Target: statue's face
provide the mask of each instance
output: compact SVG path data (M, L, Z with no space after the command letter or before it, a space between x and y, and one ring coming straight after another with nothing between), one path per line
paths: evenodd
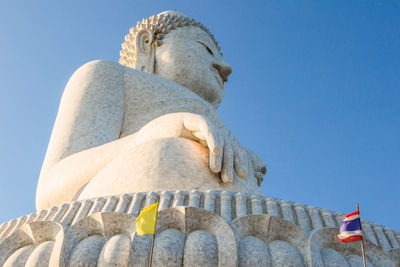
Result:
M166 35L161 46L156 48L155 55L155 74L167 79L171 80L191 90L216 107L220 104L225 93L225 84L229 75L232 71L231 66L226 62L223 59L214 43L208 34L200 28L191 26L189 27L183 27L172 31Z

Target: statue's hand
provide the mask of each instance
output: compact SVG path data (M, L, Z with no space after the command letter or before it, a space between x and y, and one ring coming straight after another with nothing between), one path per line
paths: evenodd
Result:
M202 144L206 144L212 154L218 154L220 151L220 147L216 129L213 124L208 121L205 117L197 114L189 113L171 113L159 117L151 121L141 128L136 135L136 144L140 144L155 139L173 137L181 137L196 141L202 140Z
M247 150L247 152L251 160L255 178L256 176L258 186L260 186L262 182L267 171L267 168L265 164L258 155L253 152L249 150Z
M241 178L246 178L249 173L249 159L246 149L240 144L236 138L227 127L223 126L219 128L219 135L222 153L218 154L216 159L214 161L219 164L216 169L221 170L221 178L223 182L227 183L232 182L235 175L235 173Z
M221 178L223 182L228 183L233 181L235 170L239 177L244 178L248 176L248 159L247 152L239 143L236 139L226 127L222 127L218 128L204 116L191 113L174 113L167 114L153 120L140 129L136 136L136 143L140 144L153 139L172 137L181 137L196 141L209 148L210 153L209 158L209 168L215 173L221 172Z

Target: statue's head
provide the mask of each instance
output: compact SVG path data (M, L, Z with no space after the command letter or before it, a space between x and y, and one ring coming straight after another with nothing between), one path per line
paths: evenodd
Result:
M191 90L212 104L217 108L220 103L225 93L225 85L232 70L229 64L223 60L219 47L213 36L206 27L183 14L175 11L168 11L153 16L138 23L137 26L130 29L130 33L126 35L125 41L122 45L120 64L154 74L173 81Z

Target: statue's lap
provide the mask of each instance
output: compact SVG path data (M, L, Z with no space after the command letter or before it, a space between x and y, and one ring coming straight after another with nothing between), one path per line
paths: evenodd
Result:
M159 191L168 190L208 190L212 189L219 190L240 191L245 193L262 194L257 185L256 179L251 174L247 179L235 178L233 183L224 183L221 181L220 174L213 173L209 168L209 150L198 143L184 138L164 138L150 141L131 148L112 161L89 182L79 195L78 199L83 199L99 197L107 195L116 195L125 193Z

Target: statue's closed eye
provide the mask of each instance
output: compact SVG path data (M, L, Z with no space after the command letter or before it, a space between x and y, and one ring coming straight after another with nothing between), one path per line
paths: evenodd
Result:
M199 41L197 42L200 43L210 54L210 55L214 56L214 54L210 48L206 45L203 43Z

